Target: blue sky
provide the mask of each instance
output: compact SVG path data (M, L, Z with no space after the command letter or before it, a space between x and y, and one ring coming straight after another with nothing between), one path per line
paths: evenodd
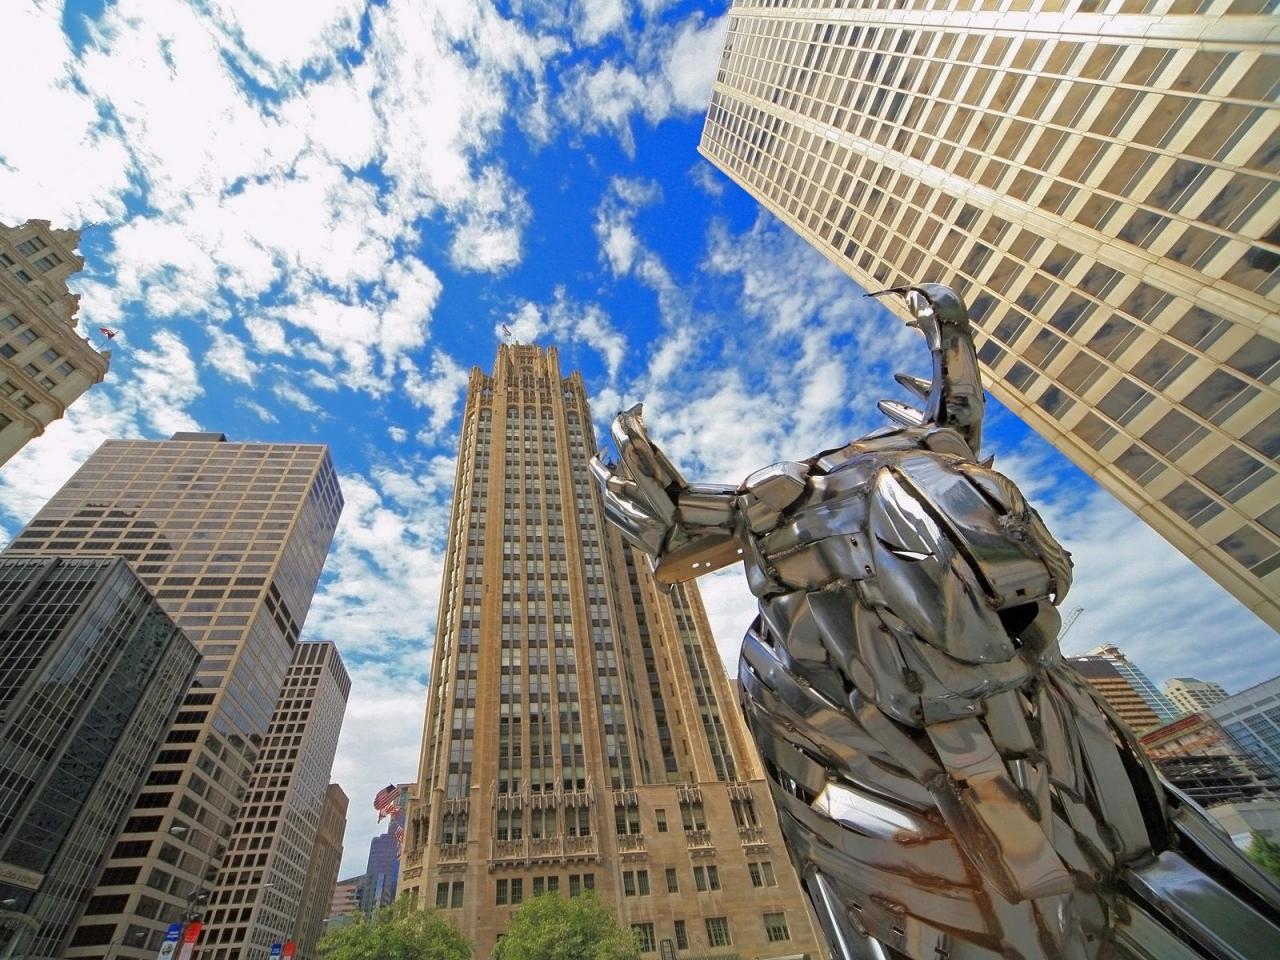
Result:
M0 127L0 221L40 218L81 229L86 269L74 279L83 331L118 327L109 377L0 472L0 532L6 541L105 437L165 438L178 429L218 429L236 440L330 443L348 503L305 634L338 642L355 681L334 776L352 798L342 875L361 872L376 825L370 798L382 785L415 775L461 401L469 368L491 365L504 323L523 341L559 345L563 367L583 370L600 428L619 407L644 399L651 430L692 479L733 480L778 458L801 458L880 424L873 401L895 394L892 371L928 372L924 346L902 325L695 153L723 35L725 4L663 0L433 0L429 2L181 0L20 0L0 40L0 54L22 86ZM1064 606L1086 608L1064 645L1073 653L1104 641L1120 643L1155 679L1189 674L1239 688L1275 672L1275 635L994 402L986 447L1029 494L1077 559L1077 582ZM727 570L703 582L721 653L731 663L751 603L738 574Z

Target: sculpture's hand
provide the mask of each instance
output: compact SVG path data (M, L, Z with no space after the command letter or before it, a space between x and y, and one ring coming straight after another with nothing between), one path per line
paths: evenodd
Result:
M606 514L628 541L653 558L655 575L662 583L674 583L693 578L739 559L741 552L734 544L735 512L733 488L708 485L690 485L648 436L639 404L617 416L611 430L619 455L619 463L611 466L595 456L590 467L602 490Z
M882 401L878 406L891 419L908 426L936 426L954 429L963 437L976 458L980 451L984 401L981 377L966 305L955 291L943 284L921 284L882 292L902 295L913 318L910 324L923 332L933 359L933 377L931 381L899 373L895 379L923 401L924 410L917 410L895 401Z
M606 465L598 456L591 459L591 470L602 490L607 515L629 541L655 558L662 553L674 525L676 512L673 494L686 485L680 474L650 441L643 421L642 406L638 404L618 415L613 424L612 435L620 457L617 465Z

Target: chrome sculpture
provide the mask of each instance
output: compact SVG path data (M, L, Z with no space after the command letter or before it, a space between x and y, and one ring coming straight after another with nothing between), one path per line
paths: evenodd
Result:
M884 400L879 407L896 425L800 462L784 462L756 471L737 487L689 484L647 436L639 405L617 416L613 429L619 464L592 463L612 522L653 560L658 581L673 584L742 560L760 612L743 641L739 677L745 716L763 760L792 859L837 960L1012 958L1280 958L1280 892L1189 799L1158 779L1131 732L1061 658L1058 607L1071 585L1072 560L1010 480L978 460L985 399L965 305L954 290L930 284L889 291L903 297L933 356L933 380L897 375L924 409Z

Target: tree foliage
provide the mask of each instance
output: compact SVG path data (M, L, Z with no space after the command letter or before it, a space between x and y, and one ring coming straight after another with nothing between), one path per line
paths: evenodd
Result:
M556 894L548 894L527 900L513 916L494 953L494 960L639 960L640 953L634 933L619 926L611 912L591 892L565 900Z
M1262 833L1254 832L1247 852L1249 857L1274 879L1280 883L1280 844L1265 837Z
M471 960L472 945L458 928L438 910L416 910L404 899L392 905L377 910L371 918L360 917L353 923L342 926L325 935L318 944L318 955L325 960Z

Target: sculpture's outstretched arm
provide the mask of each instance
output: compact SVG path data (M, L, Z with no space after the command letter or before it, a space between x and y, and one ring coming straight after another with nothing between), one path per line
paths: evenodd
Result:
M641 404L619 414L611 430L619 455L619 463L610 465L595 456L590 467L602 490L606 514L628 541L652 557L657 581L669 584L690 579L740 560L741 552L734 537L739 520L734 487L704 484L690 485L650 439L644 427Z
M939 284L921 284L870 294L893 293L902 296L913 318L910 324L923 331L933 359L933 377L931 381L903 374L896 375L897 381L923 400L924 410L919 410L895 401L880 401L879 408L891 419L906 426L932 425L954 429L963 437L977 459L980 452L984 402L981 378L966 306L958 294L949 287Z

